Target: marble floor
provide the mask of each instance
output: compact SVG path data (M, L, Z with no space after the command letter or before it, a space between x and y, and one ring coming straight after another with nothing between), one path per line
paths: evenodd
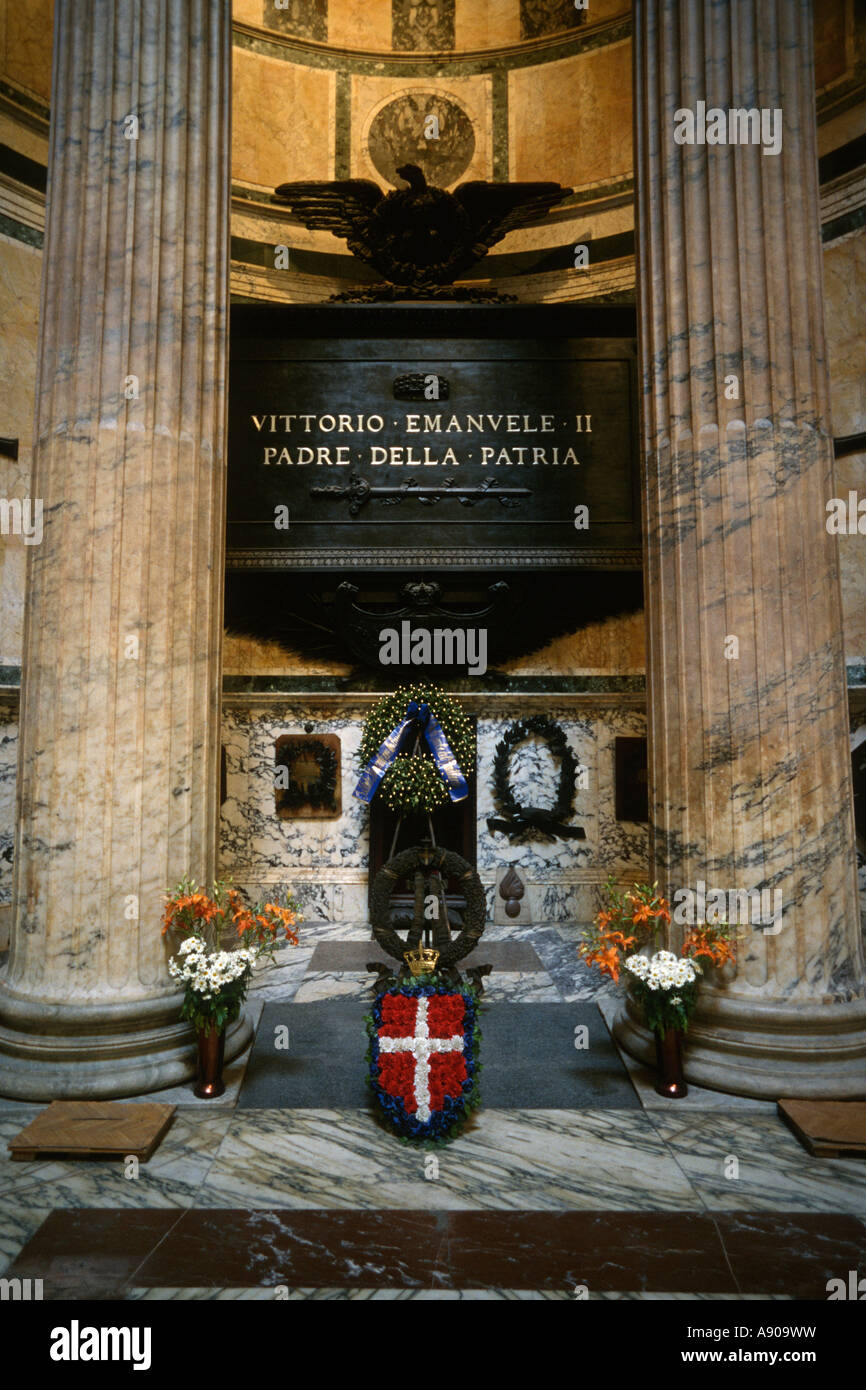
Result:
M118 1162L12 1162L4 1146L41 1107L0 1099L0 1274L42 1279L45 1299L627 1299L826 1299L827 1280L866 1270L866 1161L812 1159L776 1115L775 1105L692 1088L686 1100L671 1102L654 1094L651 1072L624 1057L631 1107L481 1108L454 1142L437 1150L401 1144L364 1108L253 1108L238 1105L249 1053L228 1068L226 1095L214 1102L197 1101L188 1086L155 1093L178 1106L172 1126L154 1156L132 1178ZM485 1000L537 1007L580 1002L610 1021L616 994L583 966L576 953L577 926L489 927L477 955L494 963ZM382 956L364 924L305 923L300 947L281 950L275 967L256 978L248 1006L257 1023L266 1004L368 999L372 977L363 965Z

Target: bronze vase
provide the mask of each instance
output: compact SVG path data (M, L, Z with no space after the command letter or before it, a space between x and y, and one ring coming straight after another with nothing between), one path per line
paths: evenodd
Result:
M656 1093L672 1099L686 1097L688 1089L684 1079L682 1059L682 1031L675 1028L667 1028L662 1035L656 1031L655 1036L657 1070Z
M197 1098L208 1099L218 1097L225 1093L225 1085L222 1078L225 1046L225 1028L219 1029L212 1027L207 1031L199 1030L197 1034L198 1046L198 1078L193 1093Z

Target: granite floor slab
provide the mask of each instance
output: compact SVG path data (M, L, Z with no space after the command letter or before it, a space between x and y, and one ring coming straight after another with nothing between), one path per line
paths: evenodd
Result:
M127 1291L223 1288L352 1290L511 1291L616 1295L677 1294L689 1283L697 1294L727 1297L751 1294L825 1300L827 1282L841 1271L861 1266L866 1256L866 1224L848 1216L780 1213L760 1216L729 1214L717 1221L702 1212L558 1212L300 1211L274 1209L165 1212L63 1211L53 1212L26 1245L10 1269L11 1277L43 1279L45 1298L123 1297Z

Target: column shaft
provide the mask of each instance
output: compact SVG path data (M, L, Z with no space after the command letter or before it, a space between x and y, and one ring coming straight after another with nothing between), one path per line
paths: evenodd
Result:
M655 874L671 895L680 889L770 890L781 893L782 919L745 924L735 972L706 984L688 1043L688 1074L695 1082L754 1095L866 1095L866 991L858 903L837 540L826 531L826 500L835 494L823 312L810 3L806 0L735 0L723 5L696 5L680 0L635 0L637 226L640 346L643 369L643 425L652 845ZM698 102L724 113L740 108L779 113L782 150L771 154L771 123L764 144L676 143L677 110L699 113ZM649 1061L652 1041L632 1006L617 1026L624 1045Z
M160 921L165 889L187 872L209 881L216 864L224 526L230 138L230 0L58 0L55 11L51 146L40 325L33 495L44 500L44 540L29 551L14 891L15 921L8 972L0 992L0 1053L5 1093L31 1096L124 1094L183 1079L194 1066L188 1030L178 1023L178 995L167 975Z

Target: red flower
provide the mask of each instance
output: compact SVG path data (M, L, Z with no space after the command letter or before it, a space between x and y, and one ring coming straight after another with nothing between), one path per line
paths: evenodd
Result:
M401 1098L408 1113L414 1113L418 1109L414 1091L415 1073L415 1064L411 1053L381 1053L378 1062L380 1083L384 1092Z
M441 1109L447 1096L458 1097L462 1092L462 1085L467 1076L466 1064L462 1053L437 1053L432 1056L430 1062L429 1085L431 1109Z
M417 1003L415 998L389 992L382 999L382 1024L379 1030L380 1036L391 1037L404 1037L414 1035L416 1019Z
M434 995L429 997L427 1017L430 1037L448 1037L463 1033L465 1013L465 1002L462 995Z

